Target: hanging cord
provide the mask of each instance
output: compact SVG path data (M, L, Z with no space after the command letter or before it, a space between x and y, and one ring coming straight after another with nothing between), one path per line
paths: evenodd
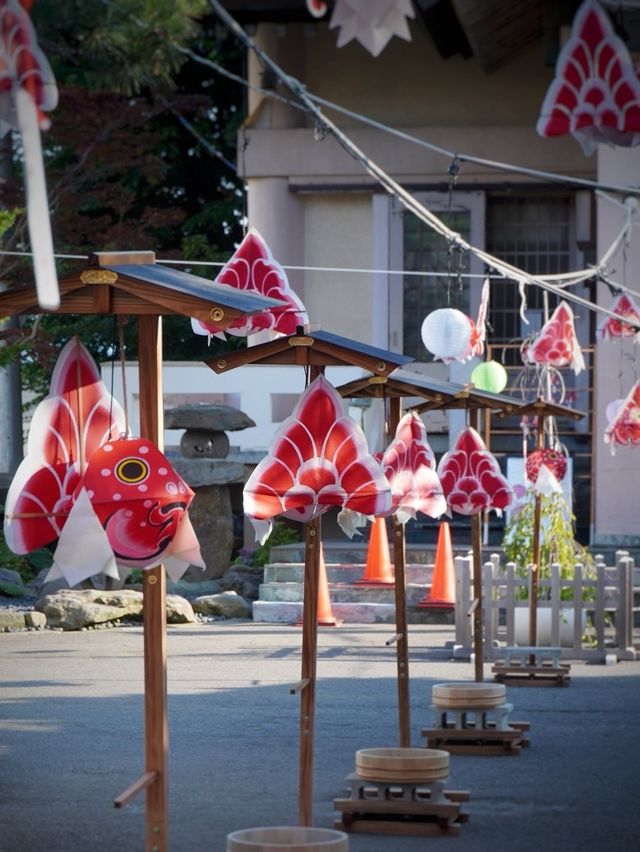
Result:
M114 314L113 319L113 323L111 349L111 365L110 388L109 419L109 425L108 440L112 441L112 432L113 420L112 416L113 412L114 392L115 369L116 349L116 339L117 315Z
M125 358L124 327L124 320L122 316L118 314L119 338L119 349L121 373L123 400L123 406L125 421L125 437L129 437L129 426L128 405L126 379Z

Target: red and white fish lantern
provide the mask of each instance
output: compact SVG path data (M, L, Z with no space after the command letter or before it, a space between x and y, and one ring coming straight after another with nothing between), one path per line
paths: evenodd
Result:
M149 440L122 437L126 422L120 405L110 396L88 351L75 338L64 346L53 373L49 394L35 410L28 438L27 453L9 488L5 509L4 534L8 547L19 555L58 542L48 580L63 577L73 586L100 572L118 578L118 568L150 568L164 561L169 574L177 579L190 564L203 566L197 541L186 512L194 494L163 455Z
M40 129L47 129L50 124L44 113L57 107L58 94L54 77L48 62L38 45L36 35L26 9L18 0L0 0L0 135L4 135L11 127L21 133L24 165L27 215L38 301L42 308L55 310L61 305L55 265L40 134Z
M277 431L267 455L255 468L244 488L244 512L252 521L258 539L263 542L269 537L274 517L281 516L305 523L334 507L370 517L389 513L392 504L390 487L380 465L369 452L365 436L360 427L343 412L341 397L323 376L318 376L301 396L292 414Z
M606 340L633 339L637 342L640 341L640 310L630 296L625 293L620 293L609 309L623 319L618 319L607 316L598 329L598 337Z
M270 331L280 335L294 334L297 328L308 323L308 317L303 303L290 286L285 271L273 257L270 248L258 232L252 227L232 257L221 270L214 283L219 284L277 299L283 303L282 307L271 308L250 316L244 316L224 329L229 335L244 336L263 331ZM192 327L196 334L225 338L222 328L215 323L192 319Z
M613 418L605 429L604 440L610 446L613 455L617 446L630 447L640 447L640 381L637 381L618 409Z
M382 459L382 467L391 487L393 506L397 518L400 523L405 523L419 511L435 519L445 512L448 507L436 469L435 455L426 440L426 430L422 419L414 412L409 412L399 422L394 439L385 450Z
M460 514L470 516L486 510L493 509L499 513L513 502L514 496L512 488L500 470L498 462L485 445L477 431L468 426L459 435L452 449L441 458L437 470L449 507Z
M545 97L536 129L541 136L553 137L571 133L581 145L586 155L593 153L600 142L620 146L632 146L640 143L640 84L632 58L624 42L615 33L608 15L595 0L585 0L575 15L570 36L564 45L557 62L555 77Z
M576 375L585 369L584 359L576 335L573 312L567 302L561 301L535 338L533 342L523 348L523 359L530 364L556 368L571 367Z
M567 471L567 459L565 454L557 450L550 448L537 448L527 455L525 466L526 474L530 482L535 483L540 472L542 466L546 466L553 474L559 482L563 480Z

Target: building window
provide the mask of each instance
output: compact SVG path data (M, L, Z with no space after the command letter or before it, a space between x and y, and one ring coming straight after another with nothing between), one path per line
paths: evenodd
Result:
M568 271L575 265L573 230L573 200L570 196L528 195L516 196L488 195L486 210L486 246L490 253L532 274L545 275ZM543 323L545 291L538 287L528 287L526 314L529 324L524 323L520 315L521 302L518 287L514 281L497 278L492 278L489 319L492 328L491 339L494 344L517 342L536 333ZM509 349L509 360L516 364L520 360L519 349ZM553 311L558 301L555 295L547 294L549 312Z

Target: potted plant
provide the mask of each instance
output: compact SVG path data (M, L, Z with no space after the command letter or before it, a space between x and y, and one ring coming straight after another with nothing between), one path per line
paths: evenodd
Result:
M515 563L517 576L528 578L533 560L535 502L538 495L540 502L541 513L538 577L542 580L551 578L551 564L558 564L561 580L573 580L577 563L582 564L588 575L595 573L595 564L588 550L576 541L574 535L575 518L562 494L537 495L533 488L528 488L524 499L514 512L505 528L502 545L506 560ZM517 607L515 612L516 644L529 645L529 612L527 608ZM538 610L537 645L550 645L551 625L551 609L544 606ZM562 622L560 632L561 644L573 645L573 607L561 610ZM560 600L572 600L573 593L571 588L560 588ZM521 600L528 598L528 591L521 587L518 596ZM550 600L550 590L548 586L542 600ZM592 591L588 589L583 593L586 599ZM582 626L584 632L586 622Z

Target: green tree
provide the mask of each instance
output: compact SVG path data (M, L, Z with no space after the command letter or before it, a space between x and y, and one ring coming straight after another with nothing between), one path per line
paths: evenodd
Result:
M59 107L51 114L52 128L43 135L55 247L58 253L83 255L98 249L153 249L161 257L225 262L242 234L243 186L228 165L234 158L235 133L243 113L242 92L219 81L202 65L185 61L181 45L212 56L236 71L241 71L242 52L231 39L218 40L205 0L77 0L64 4L41 0L32 9L38 39L54 70L60 92ZM60 348L71 335L78 332L97 360L105 360L113 349L114 335L111 317L40 316L24 318L21 329L8 329L2 334L8 345L2 352L5 362L21 350L24 385L41 393L48 384L49 373ZM192 334L189 320L175 317L165 322L165 354L168 359L199 360L212 354L206 339ZM16 178L2 187L2 206L11 209L24 204L20 159L16 159ZM32 283L30 261L14 260L2 264L4 282ZM18 216L3 241L2 248L28 249L25 218ZM205 152L186 126L186 121L221 153L219 158ZM127 357L136 358L135 332L126 328ZM214 278L216 267L193 267L188 271ZM73 260L58 264L60 275L72 269Z

